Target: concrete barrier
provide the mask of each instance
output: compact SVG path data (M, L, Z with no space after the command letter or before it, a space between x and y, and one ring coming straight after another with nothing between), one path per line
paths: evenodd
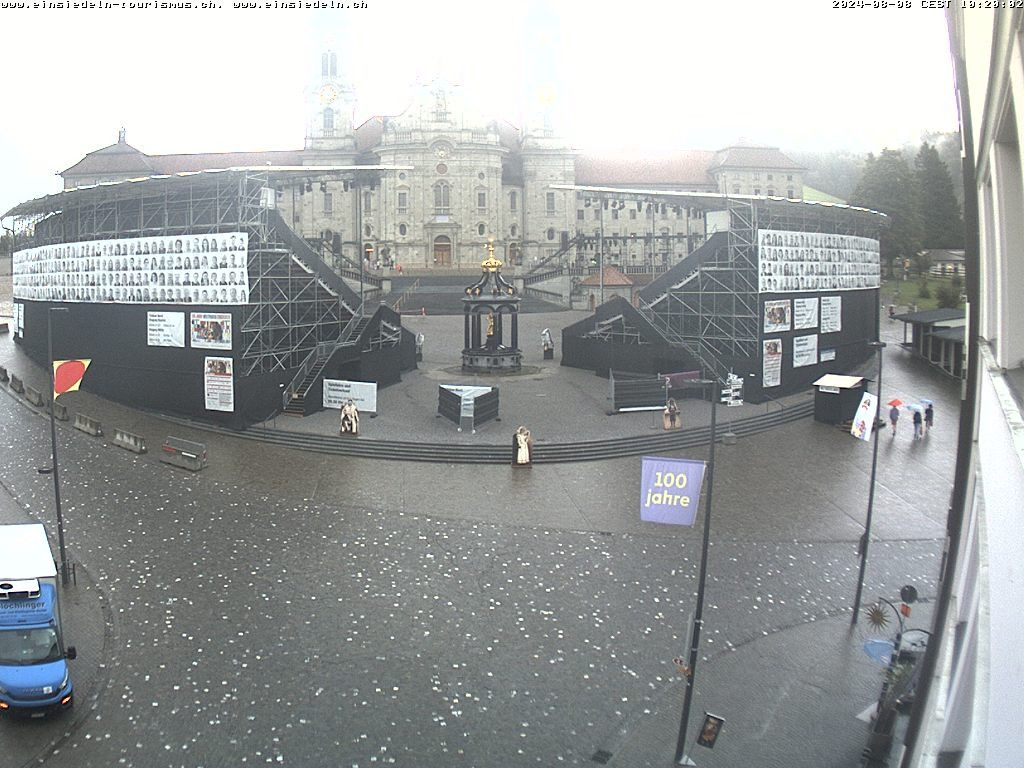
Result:
M200 443L169 436L161 447L160 461L164 463L194 471L198 471L208 466L208 456L205 444Z
M50 401L52 402L47 406L52 405L54 417L58 420L63 421L69 421L69 416L68 411L66 406L60 403Z
M8 333L9 331L9 324L6 322L0 322L0 333Z
M0 366L0 383L7 384L9 380L9 375L7 369L4 367Z
M101 427L101 423L97 420L80 413L76 413L73 427L77 429L93 436L102 436L103 432Z
M21 379L17 376L11 373L10 378L10 389L17 393L24 393L24 386Z
M24 394L26 401L36 406L44 406L44 400L42 394L34 388L29 386L24 386Z
M121 447L138 454L142 454L147 452L146 442L144 437L131 433L119 428L114 429L113 443Z

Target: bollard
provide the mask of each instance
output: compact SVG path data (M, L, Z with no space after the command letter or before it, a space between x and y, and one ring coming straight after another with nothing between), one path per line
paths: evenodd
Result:
M100 422L97 420L80 413L77 413L73 424L74 428L94 436L103 436Z
M15 392L20 394L24 392L24 386L21 379L17 376L11 373L10 378L10 389Z
M9 375L7 369L4 367L0 367L0 383L7 384L9 380Z
M161 447L160 461L164 463L194 471L198 471L208 466L208 457L205 444L200 443L169 436Z
M114 431L113 443L121 447L138 454L146 453L147 449L145 439L141 436L131 433L119 428L115 428Z
M34 388L29 386L24 386L24 395L27 402L36 406L44 406L44 401L42 395L39 391Z

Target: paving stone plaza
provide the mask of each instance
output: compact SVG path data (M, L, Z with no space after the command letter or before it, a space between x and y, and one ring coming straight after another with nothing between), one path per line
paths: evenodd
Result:
M430 765L670 765L675 748L684 684L672 660L686 655L699 560L702 512L694 529L642 523L638 513L639 457L531 467L386 461L293 450L163 419L79 392L65 397L68 407L146 437L151 451L141 457L62 425L59 429L63 514L78 583L66 591L68 634L80 651L72 667L79 699L69 716L44 722L0 722L0 748L14 766ZM856 766L868 729L857 716L877 699L884 669L861 650L873 630L850 622L870 469L870 446L808 417L717 446L705 615L688 750L698 766ZM524 364L537 370L501 380L501 419L467 435L436 415L438 383L468 383L450 370L458 365L461 317L407 317L407 327L427 337L421 367L379 394L379 417L363 419L361 439L507 446L517 424L528 424L540 445L658 433L652 413L605 415L606 380L541 358L539 334L578 320L578 312L523 315ZM907 623L927 627L954 461L958 388L892 344L886 349L883 396L936 401L936 428L925 440L881 435L874 521L863 599L897 599L901 585L913 583L924 599ZM48 420L7 390L1 394L0 522L54 521L52 479L36 471L49 462ZM158 462L159 445L169 434L207 444L211 465L195 475ZM335 436L337 413L253 427ZM4 336L0 364L45 387L45 374ZM733 421L799 405L806 394L719 412L720 429ZM727 720L713 751L692 744L705 709ZM710 406L690 400L683 407L683 430L708 426ZM883 320L883 337L895 343L897 328ZM685 458L706 459L704 446L686 451Z

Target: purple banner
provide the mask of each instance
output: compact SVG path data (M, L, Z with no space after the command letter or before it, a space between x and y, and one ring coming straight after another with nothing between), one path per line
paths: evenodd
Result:
M705 463L701 461L674 459L655 457L643 457L640 496L641 520L658 523L693 526L700 497Z

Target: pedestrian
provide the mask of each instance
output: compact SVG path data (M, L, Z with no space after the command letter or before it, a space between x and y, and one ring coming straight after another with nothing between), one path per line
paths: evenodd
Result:
M899 410L897 406L893 405L890 410L889 417L891 425L892 432L892 436L895 437L896 433L898 418L899 420Z
M925 434L928 434L931 430L933 426L934 416L934 411L932 403L928 403L924 413Z
M913 413L913 418L914 434L913 439L918 441L921 437L923 420L921 411L919 409L915 409Z

